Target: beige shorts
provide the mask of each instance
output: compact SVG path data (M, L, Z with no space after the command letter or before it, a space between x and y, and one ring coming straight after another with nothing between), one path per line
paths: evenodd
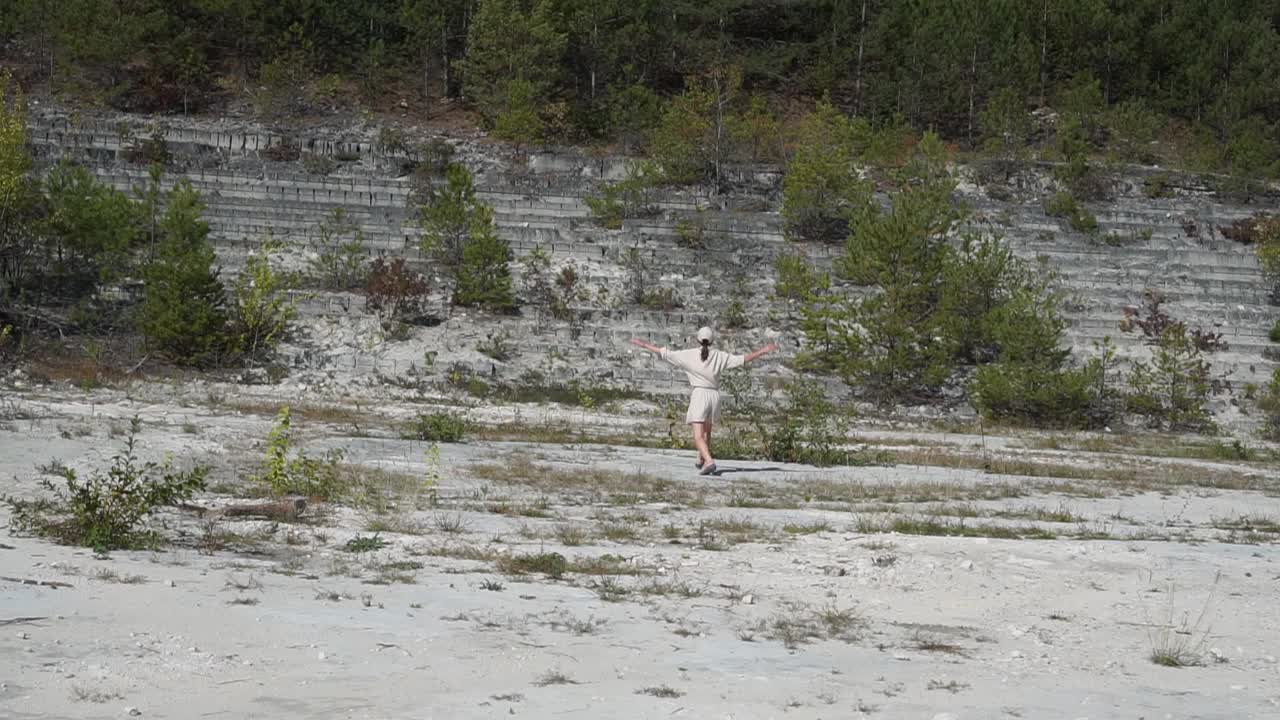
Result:
M689 406L686 417L686 423L703 423L707 422L716 423L720 421L720 406L721 396L719 391L706 388L693 388Z

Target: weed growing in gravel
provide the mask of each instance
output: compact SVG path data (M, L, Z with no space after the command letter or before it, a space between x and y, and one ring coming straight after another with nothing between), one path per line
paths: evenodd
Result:
M371 536L358 536L349 540L344 544L343 549L348 552L355 553L363 553L377 551L387 546L387 542L376 534Z
M566 558L558 553L539 553L537 554L522 554L500 558L497 563L499 570L512 574L539 573L554 578L561 578L569 569L569 564Z
M657 686L643 688L636 691L636 694L643 695L647 695L660 698L677 698L682 697L684 693L665 685Z
M557 540L562 544L566 546L578 546L583 544L586 539L586 533L578 526L566 524L556 525L554 533Z
M93 579L104 582L123 584L142 584L147 582L147 577L137 574L121 574L112 569L106 568L100 568L92 575Z
M556 670L552 670L545 673L536 680L534 684L540 687L554 685L577 684L577 682L562 672Z
M403 435L404 439L410 439L434 442L457 443L463 439L467 431L467 424L464 418L453 413L444 412L423 413L408 425Z
M1155 626L1147 632L1150 649L1149 659L1155 664L1167 667L1185 667L1203 664L1203 657L1211 629L1206 623L1216 589L1222 575L1218 573L1200 611L1194 618L1187 612L1179 613L1176 608L1176 587L1171 583L1167 589L1168 605L1163 623L1149 623Z

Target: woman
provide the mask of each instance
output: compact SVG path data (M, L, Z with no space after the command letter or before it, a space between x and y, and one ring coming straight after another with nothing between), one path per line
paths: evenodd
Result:
M711 434L714 424L720 418L720 395L717 377L723 370L736 368L776 350L778 346L774 342L746 355L733 355L711 347L714 335L710 327L702 327L696 332L700 347L677 351L657 347L638 339L632 339L631 343L645 350L659 355L662 359L686 372L692 391L686 422L692 426L693 441L698 453L696 465L701 471L701 475L715 474L717 467L710 450Z

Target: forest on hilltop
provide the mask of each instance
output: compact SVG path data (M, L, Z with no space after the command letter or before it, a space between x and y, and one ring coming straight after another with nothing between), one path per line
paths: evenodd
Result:
M1280 3L1268 0L511 0L10 0L0 19L0 56L27 88L41 84L59 96L143 112L215 111L229 100L249 93L263 116L285 117L354 100L375 110L406 99L429 104L442 97L461 98L477 112L482 124L515 141L645 138L674 97L690 85L710 85L728 100L774 116L792 115L824 97L850 116L936 131L947 141L976 148L982 139L981 115L994 100L1011 97L1023 108L1050 107L1085 96L1101 108L1120 109L1131 124L1179 129L1185 141L1215 149L1216 166L1273 175L1280 152L1275 136L1280 114Z

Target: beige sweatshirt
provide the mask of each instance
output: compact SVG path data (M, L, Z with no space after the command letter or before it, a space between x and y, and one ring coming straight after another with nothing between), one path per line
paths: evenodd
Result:
M719 390L717 375L724 370L744 366L745 359L744 355L735 355L712 348L705 363L701 360L701 347L675 351L663 348L660 354L661 358L670 364L685 371L692 387Z

